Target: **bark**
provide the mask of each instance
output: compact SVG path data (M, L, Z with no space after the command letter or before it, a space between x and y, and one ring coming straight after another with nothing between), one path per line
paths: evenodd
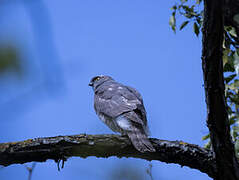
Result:
M224 0L204 0L204 14L203 37L203 44L202 63L204 75L204 82L206 99L207 109L207 125L210 132L210 136L213 148L215 154L216 164L218 171L217 175L214 179L221 180L239 180L239 166L235 155L234 146L231 139L230 132L230 128L228 118L227 107L224 90L225 88L223 74L222 50L223 38L224 27L223 20L223 14Z
M92 135L80 134L82 135L49 137L43 138L29 139L24 141L7 143L0 144L0 165L7 166L13 164L20 163L20 164L33 161L42 162L46 161L48 159L52 159L58 162L61 160L65 161L69 157L76 156L84 158L91 156L100 157L105 157L115 156L120 158L123 157L130 157L139 158L151 161L152 160L157 160L168 163L174 163L196 169L207 174L211 177L214 177L216 173L215 158L214 160L212 151L202 148L196 145L189 144L181 141L169 141L150 138L150 140L155 148L156 152L141 153L134 148L127 137L116 135Z

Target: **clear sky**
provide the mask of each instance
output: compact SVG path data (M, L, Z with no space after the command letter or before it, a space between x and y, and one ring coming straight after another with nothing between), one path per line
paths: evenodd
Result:
M7 0L3 0L0 6L0 45L11 44L17 47L22 65L22 76L13 72L0 73L0 142L18 141L30 138L63 135L70 135L83 133L94 134L113 133L96 116L93 107L93 90L87 85L93 76L100 74L110 75L117 81L136 88L143 96L152 137L169 140L182 140L189 143L204 145L201 137L207 133L206 122L206 112L201 64L201 38L196 38L190 25L175 35L171 30L168 23L170 13L170 8L177 0L162 1L152 0L69 0L65 1L53 0L16 0L11 3ZM50 160L45 163L37 163L31 180L50 179L84 179L95 180L116 179L117 171L127 175L127 171L132 171L142 179L151 179L145 172L150 163L144 160L129 158L98 158L92 157L84 159L75 157L67 160L64 169L58 172L56 163ZM209 180L208 176L198 171L176 165L152 161L152 174L154 179L169 180L182 179ZM22 165L12 165L5 168L0 168L0 180L19 179L27 179L28 174L26 168ZM133 179L132 177L124 178L123 179Z

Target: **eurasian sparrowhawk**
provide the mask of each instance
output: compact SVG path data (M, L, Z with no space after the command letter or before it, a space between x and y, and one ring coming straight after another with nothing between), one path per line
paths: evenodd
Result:
M119 132L123 135L127 135L136 149L141 152L149 151L150 152L154 152L155 150L148 138L148 129L146 116L146 112L144 107L143 100L141 96L138 91L133 88L119 83L109 76L99 75L101 76L96 76L91 79L89 86L92 86L94 91L94 108L97 114L101 120L115 132Z

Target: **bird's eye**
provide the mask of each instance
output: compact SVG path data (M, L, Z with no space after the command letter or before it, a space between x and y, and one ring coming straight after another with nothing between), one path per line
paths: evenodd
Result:
M96 77L95 80L96 81L100 80L100 77Z

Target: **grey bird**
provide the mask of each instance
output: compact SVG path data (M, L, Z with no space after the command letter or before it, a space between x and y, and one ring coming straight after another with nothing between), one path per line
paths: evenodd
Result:
M151 152L155 152L155 149L151 143L148 138L148 128L145 108L144 107L143 100L139 92L133 88L119 83L115 81L112 77L103 75L99 75L92 78L89 84L93 88L94 92L94 108L98 116L108 127L114 131L128 136L136 149L141 152L145 152L147 151Z

